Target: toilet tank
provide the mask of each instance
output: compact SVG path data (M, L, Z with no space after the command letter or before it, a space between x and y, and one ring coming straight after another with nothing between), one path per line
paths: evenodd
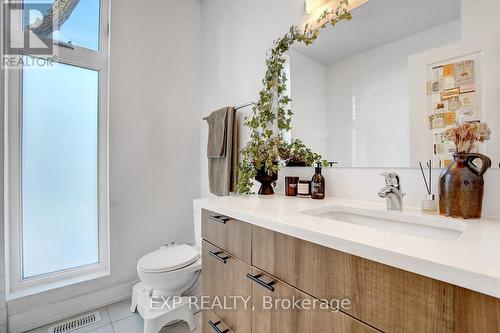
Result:
M201 225L201 209L193 207L193 214L194 232L195 244L200 250L202 246Z

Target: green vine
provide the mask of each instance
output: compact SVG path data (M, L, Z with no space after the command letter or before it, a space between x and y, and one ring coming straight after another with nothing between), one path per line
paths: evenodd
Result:
M286 61L285 54L296 41L309 46L318 38L320 31L330 25L334 26L344 20L349 20L353 17L348 11L348 0L341 0L337 8L323 12L317 21L317 27L312 27L308 24L302 29L297 26L292 26L284 36L274 42L273 48L268 52L266 62L267 69L263 81L262 79L263 88L259 93L259 100L253 108L251 117L245 119L244 125L250 129L250 140L241 152L242 159L239 165L239 176L235 191L239 194L249 194L253 185L253 180L259 170L263 170L270 174L277 172L282 164L292 156L296 159L300 158L309 165L321 159L320 155L313 152L303 144L301 140L295 139L290 143L286 143L281 133L291 130L291 118L293 114L290 105L291 100L286 93L286 86L287 78L284 68ZM278 133L273 130L276 121Z
M309 148L299 139L295 139L290 143L284 143L282 147L279 148L280 154L280 158L288 163L292 162L299 163L303 163L307 166L312 166L316 162L321 162L323 166L328 166L328 160L321 160L322 156L319 154L314 152Z

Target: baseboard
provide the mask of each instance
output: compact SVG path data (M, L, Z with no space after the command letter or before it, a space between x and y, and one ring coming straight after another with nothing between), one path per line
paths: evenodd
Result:
M8 317L9 333L20 333L49 324L89 311L123 300L131 296L132 286L139 281L133 281L114 286L114 287L91 293L67 300L46 306L33 310Z

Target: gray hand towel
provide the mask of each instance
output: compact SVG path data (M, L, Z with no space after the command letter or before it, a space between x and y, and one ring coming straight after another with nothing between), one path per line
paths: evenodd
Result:
M233 189L236 183L237 177L238 155L238 142L237 138L238 132L238 125L234 108L226 108L227 112L227 124L226 128L225 153L224 157L216 158L208 158L209 190L214 194L220 196L227 196Z
M226 155L227 146L227 142L228 112L229 108L228 107L212 112L209 116L205 118L208 122L209 130L207 148L207 158L224 158Z

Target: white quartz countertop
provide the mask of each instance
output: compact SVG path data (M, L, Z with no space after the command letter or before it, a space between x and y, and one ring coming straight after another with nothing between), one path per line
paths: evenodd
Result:
M380 205L332 198L317 200L277 195L265 196L250 195L246 196L216 197L193 200L194 210L206 209L284 234L354 255L486 294L500 299L500 220L484 218L479 220L469 220L464 231L457 239L443 240L417 236L365 226L357 225L305 214L303 212L335 205L339 205L385 211L385 203ZM416 218L425 218L420 211L412 209L402 212Z

